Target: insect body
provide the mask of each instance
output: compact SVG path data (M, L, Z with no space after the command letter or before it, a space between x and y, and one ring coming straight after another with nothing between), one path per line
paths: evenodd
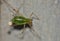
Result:
M13 27L13 29L17 30L21 30L24 29L24 24L25 26L25 28L31 28L32 26L32 19L26 18L22 16L15 16L11 21L11 23L9 25ZM12 33L10 32L9 30L8 34Z
M32 19L26 18L22 16L15 16L12 20L13 24L20 25L22 25L32 23Z
M33 34L34 35L40 39L40 37L36 31L34 30L32 26L33 26L32 22L33 24L32 20L34 19L38 19L39 21L39 18L32 12L30 16L29 17L29 18L24 17L20 12L19 14L19 9L22 7L20 7L17 9L16 9L12 6L5 0L3 0L1 1L5 3L7 7L10 7L8 8L14 15L14 16L11 20L11 22L9 22L10 27L10 31L9 29L8 34L12 34L10 33L14 30L23 30L22 33L24 37L24 32L26 29L27 28L31 29L30 30ZM33 13L36 17L32 17ZM21 14L20 15L20 16L17 15ZM12 9L12 10L11 11L11 9Z

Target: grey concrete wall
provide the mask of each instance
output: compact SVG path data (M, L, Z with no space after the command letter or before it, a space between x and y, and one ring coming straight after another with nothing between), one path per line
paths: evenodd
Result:
M27 31L29 32L26 32L25 37L23 40L21 40L15 37L14 34L17 32L13 32L12 35L8 36L10 35L7 35L7 32L9 29L8 23L12 17L12 16L11 12L6 8L9 8L5 6L7 5L3 4L2 7L1 20L3 21L1 21L2 35L2 41L60 41L60 10L59 12L60 8L60 0L24 0L26 1L20 0L21 1L17 0L8 0L9 3L13 6L17 8L18 8L20 4L24 2L25 3L24 6L20 11L27 17L30 17L28 16L32 13L30 12L34 12L40 19L41 20L33 20L33 27L39 34L41 38L42 39L38 40L37 37L34 37L31 32ZM29 6L29 4L30 4L30 5ZM27 33L28 33L28 34L27 35Z

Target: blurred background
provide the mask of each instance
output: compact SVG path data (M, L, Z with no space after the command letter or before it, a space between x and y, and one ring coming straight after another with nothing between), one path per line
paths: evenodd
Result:
M0 15L1 17L0 21L1 19L0 26L0 40L3 41L60 41L60 0L6 0L7 2L11 4L14 8L19 8L19 7L23 2L24 4L24 5L20 10L21 13L27 17L29 17L29 15L33 12L41 19L39 20L35 20L34 18L33 23L33 27L39 34L41 38L40 40L36 37L32 35L32 33L28 31L26 32L24 37L26 37L22 40L21 40L14 36L14 35L19 32L15 31L10 35L7 34L8 29L9 31L9 27L8 23L11 19L13 16L12 15L12 11L11 13L5 3L2 3L0 10L1 8L0 12L1 11Z

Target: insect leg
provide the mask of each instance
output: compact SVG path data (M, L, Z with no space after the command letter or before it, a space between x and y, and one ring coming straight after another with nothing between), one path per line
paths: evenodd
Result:
M24 33L26 29L24 24L24 27L21 33L18 34L18 37L19 39L23 39L25 34L26 33Z
M21 12L18 11L23 7L24 4L22 3L16 11L16 12L19 16L19 13L22 17L23 16Z
M22 13L18 11L23 7L24 3L23 3L19 6L20 7L15 10L16 14L20 15L19 14L22 16Z
M8 9L15 15L13 16L18 15L19 12L20 11L15 8L5 0L2 0L3 4L4 2L8 8ZM21 14L21 13L20 12L20 14Z
M41 39L40 35L32 28L30 28L31 33L39 39Z
M5 0L1 0L1 2L5 3L5 4L8 8L13 14L16 14L15 11L16 13L16 9L10 4Z
M31 19L37 19L37 20L40 20L39 17L35 14L33 12L30 14L30 17ZM33 17L32 15L34 15ZM34 17L35 16L35 17Z

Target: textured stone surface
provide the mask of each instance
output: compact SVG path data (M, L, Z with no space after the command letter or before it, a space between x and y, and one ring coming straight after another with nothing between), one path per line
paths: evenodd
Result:
M25 3L23 8L21 8L20 12L21 10L22 14L23 12L26 17L30 17L28 16L30 15L32 11L41 19L39 20L34 20L33 23L34 27L33 28L40 34L41 38L42 39L38 40L37 37L34 37L31 32L27 31L25 34L25 38L22 40L21 40L14 36L16 32L17 33L19 32L15 31L11 34L13 35L8 35L7 32L9 29L8 23L12 17L12 14L11 13L7 8L5 4L2 5L2 9L1 12L2 10L1 16L1 20L3 21L1 21L2 35L2 41L60 41L60 0L25 0L25 2L22 0L18 1L20 0L8 0L9 3L13 6L17 8L18 8L20 4L24 2ZM30 4L30 5L29 6L29 4ZM27 33L28 33L28 34L27 35Z

